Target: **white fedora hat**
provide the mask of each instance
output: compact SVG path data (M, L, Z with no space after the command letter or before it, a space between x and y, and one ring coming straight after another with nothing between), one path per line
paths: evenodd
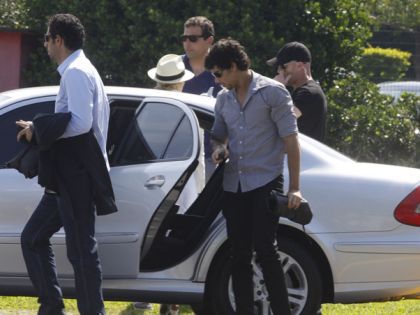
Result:
M164 83L176 83L183 82L189 80L195 76L190 70L186 70L181 56L173 54L169 54L162 57L158 62L157 67L153 68L148 71L148 76L153 80L157 82Z

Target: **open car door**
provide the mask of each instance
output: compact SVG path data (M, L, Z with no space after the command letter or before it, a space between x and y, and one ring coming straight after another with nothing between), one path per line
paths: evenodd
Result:
M139 271L140 250L146 230L152 228L158 229L161 222L178 199L180 191L197 165L200 152L198 121L191 109L180 101L167 98L145 98L137 109L122 138L115 150L110 157L111 169L110 173L119 211L114 214L98 218L96 233L100 246L99 250L103 269L104 277L113 277L120 276L135 277ZM161 220L155 220L153 226L149 226L150 221L158 208Z

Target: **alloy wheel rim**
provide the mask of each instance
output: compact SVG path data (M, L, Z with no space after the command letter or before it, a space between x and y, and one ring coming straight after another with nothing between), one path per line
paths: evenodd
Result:
M303 269L294 258L280 251L278 251L285 276L286 284L291 311L293 315L301 313L306 303L308 295L308 283ZM253 271L254 293L254 302L259 315L272 315L268 293L264 280L261 267L256 261L255 252L252 261ZM236 308L231 277L230 275L228 286L228 295L230 304L235 311Z

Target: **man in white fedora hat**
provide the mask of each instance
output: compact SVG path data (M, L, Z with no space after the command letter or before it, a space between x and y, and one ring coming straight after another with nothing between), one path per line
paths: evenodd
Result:
M190 71L185 69L185 66L181 56L173 54L167 54L160 58L156 67L150 69L147 73L150 78L156 82L155 88L165 90L182 92L185 82L193 78L195 74ZM194 177L200 177L199 174L203 172L202 177L204 177L203 165L205 161L200 161L200 165L195 173L190 177L178 199L177 202L180 212L185 212L194 201L198 195L199 188L196 182L201 180ZM160 310L160 314L177 315L179 314L179 305L175 304L162 304ZM151 304L147 302L135 302L133 306L138 310L148 310L152 309Z
M185 82L193 78L194 74L190 71L186 70L181 56L173 54L168 54L160 58L158 62L156 67L149 70L148 72L148 76L157 83L155 88L160 89L167 90L182 91Z
M190 71L186 69L181 56L173 54L168 54L160 58L156 67L149 70L147 75L156 82L155 88L165 90L182 92L185 82L193 78L194 74ZM177 203L180 207L179 212L184 213L194 201L203 187L202 183L204 182L204 159L201 159L201 153L200 156L199 165L193 177L191 176L179 197ZM201 133L199 138L202 138Z

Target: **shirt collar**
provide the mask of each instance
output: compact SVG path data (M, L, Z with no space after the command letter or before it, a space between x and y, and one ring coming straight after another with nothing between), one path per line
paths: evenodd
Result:
M274 80L265 77L251 70L252 76L251 82L250 83L245 101L245 104L247 104L250 98L260 90L268 86L273 85L273 83L277 85L280 85L280 83ZM234 89L231 89L228 93L229 97L235 99L236 99L236 93Z
M85 57L85 56L82 49L78 49L72 53L58 66L57 70L59 73L61 77L65 71L71 63L75 60L80 57Z
M261 89L273 84L274 83L276 85L280 85L280 83L276 81L263 76L255 72L253 72L253 75L252 90L254 93Z
M261 81L261 75L251 70L251 75L252 75L250 84L249 85L247 95L250 96L257 92L259 89L263 87L260 81ZM235 98L236 96L236 94L235 89L231 89L229 92L230 96Z

